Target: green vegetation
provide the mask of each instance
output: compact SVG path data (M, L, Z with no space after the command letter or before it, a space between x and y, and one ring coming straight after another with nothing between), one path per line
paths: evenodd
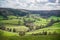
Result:
M4 17L0 16L0 20L1 19Z
M53 19L55 21L60 20L60 17L52 16L48 19Z
M43 31L47 31L48 33L51 32L51 33L55 32L60 33L60 22L58 23L53 24L51 27L49 27L45 28L34 31L25 33L27 34L31 34L42 33Z
M8 32L9 31L0 30L0 35L3 36L20 36L16 33Z
M39 35L35 36L31 35L25 36L20 36L16 33L8 32L0 30L0 39L3 40L38 40L36 39L41 40L60 40L59 36L60 38L60 35Z
M1 16L0 21L1 19L0 23L0 27L1 27L3 27L1 28L0 29L0 38L2 40L38 40L36 39L41 40L59 40L60 34L60 17L52 16L48 18L42 18L42 17L38 15L33 15L35 14L31 15L33 14L29 14L29 16L22 16L24 17L18 16L8 16L8 19L5 20L1 15L0 18ZM4 30L1 30L3 28L4 27ZM54 35L55 33L58 35ZM2 26L2 25L3 25L3 26ZM53 34L53 35L52 35L52 34Z
M9 19L16 19L18 17L11 15L13 16L8 16Z

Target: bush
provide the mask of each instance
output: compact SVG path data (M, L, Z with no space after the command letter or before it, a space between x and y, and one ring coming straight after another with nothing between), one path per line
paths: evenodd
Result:
M9 28L7 28L7 31L9 31Z
M12 30L10 27L9 31L11 32Z
M51 32L49 32L48 35L51 35Z
M53 35L57 35L56 30L55 32L54 30Z
M13 32L16 32L16 29L14 27Z
M25 32L21 31L19 33L20 36L24 36L25 34Z
M2 25L1 24L0 29L5 30L6 27Z
M42 34L44 35L47 35L47 31L44 31L44 29Z

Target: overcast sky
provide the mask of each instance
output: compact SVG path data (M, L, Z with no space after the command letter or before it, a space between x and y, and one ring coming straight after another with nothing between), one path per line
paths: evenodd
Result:
M11 8L13 8L24 9L33 10L60 10L60 0L0 0L0 7Z

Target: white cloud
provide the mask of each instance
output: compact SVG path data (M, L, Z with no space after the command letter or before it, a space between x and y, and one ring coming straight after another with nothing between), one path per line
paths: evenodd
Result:
M19 9L23 8L22 9L35 10L60 10L60 7L58 3L49 3L48 0L4 0L6 1L1 0L0 3L0 7L4 7L13 8L19 8L17 9L21 8Z

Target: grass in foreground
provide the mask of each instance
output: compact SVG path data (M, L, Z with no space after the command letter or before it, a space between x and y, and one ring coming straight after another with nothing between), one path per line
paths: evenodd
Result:
M39 35L35 36L32 35L28 36L9 36L7 37L3 36L1 37L0 35L0 39L3 40L60 40L60 35Z

